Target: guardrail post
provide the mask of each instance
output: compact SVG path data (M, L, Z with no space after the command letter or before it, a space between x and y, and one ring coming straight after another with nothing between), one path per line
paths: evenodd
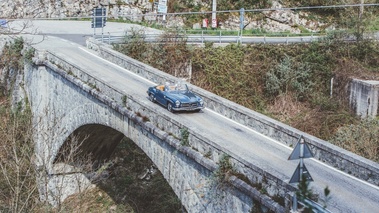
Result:
M288 44L288 39L289 35L287 34L286 40L286 44Z
M266 44L266 35L264 35L264 44Z
M297 202L297 198L296 193L295 193L292 198L293 198L292 203L292 210L293 212L297 212L297 207L298 203Z
M108 43L110 46L111 35L110 37L110 32L108 32Z
M202 34L201 38L201 42L203 45L204 39L203 34L203 30L200 32L202 32L201 36Z
M219 36L219 43L221 43L221 31L220 29Z

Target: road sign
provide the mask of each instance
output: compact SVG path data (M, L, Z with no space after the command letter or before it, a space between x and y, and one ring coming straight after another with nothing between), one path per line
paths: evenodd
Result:
M212 28L217 28L217 19L212 19Z
M7 20L3 19L0 19L0 27L8 28L7 27Z
M313 154L310 149L308 145L305 143L304 142L303 136L300 136L299 140L290 156L289 156L288 160L293 160L303 158L309 158L314 157Z
M313 179L308 171L308 170L305 165L301 165L301 163L299 163L297 168L291 178L289 182L290 183L299 183L301 180L301 178L305 178L307 182L308 181L313 181Z
M105 8L95 8L93 14L95 16L102 16L106 14L104 14L105 12Z
M209 22L207 18L203 19L202 23L202 27L205 28L209 27L208 26L208 22Z
M289 183L295 183L300 182L304 177L306 181L313 181L313 180L305 165L304 164L303 159L313 157L313 155L310 149L306 143L304 143L304 139L302 135L298 138L298 142L295 147L288 159L289 160L299 159L300 161L298 166L291 178Z
M93 17L92 19L91 26L93 28L103 28L105 26L106 20L106 8L95 8L92 13Z
M159 0L159 4L162 5L167 5L167 0Z
M167 6L165 5L158 4L158 12L161 13L167 13Z

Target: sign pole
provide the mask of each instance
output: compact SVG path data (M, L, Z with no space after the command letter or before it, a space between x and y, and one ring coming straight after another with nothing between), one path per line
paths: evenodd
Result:
M93 38L95 38L96 33L95 20L96 12L95 14L96 9L94 7L93 11L93 15L92 20L93 27L94 29Z
M217 28L217 24L216 11L217 4L216 0L213 0L212 5L212 28Z
M159 0L158 7L158 11L159 13L163 13L162 20L162 22L165 22L166 21L167 5L167 1L169 0Z
M304 140L301 136L300 141L300 152L299 156L300 160L299 158L300 162L300 181L301 183L303 171L304 162L303 164L304 152Z
M241 8L240 11L240 43L242 43L242 37L244 25L244 8Z

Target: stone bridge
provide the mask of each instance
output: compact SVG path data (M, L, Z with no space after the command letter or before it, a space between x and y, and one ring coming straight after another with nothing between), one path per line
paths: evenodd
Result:
M36 151L37 155L36 163L40 172L39 180L41 197L54 204L61 202L69 195L79 191L81 185L90 185L84 175L76 172L75 163L78 159L74 159L70 167L62 165L60 159L64 159L69 152L75 138L83 142L81 151L92 155L95 160L100 161L109 157L123 137L128 137L143 150L161 172L188 212L249 212L256 206L275 212L287 212L291 205L291 197L296 188L288 183L288 176L281 175L246 160L231 150L216 144L203 133L173 117L168 113L159 113L164 109L150 107L146 98L136 97L132 90L122 91L92 72L93 67L79 66L74 59L70 59L56 52L49 50L47 46L33 45L36 53L32 63L26 65L23 78L18 78L25 91L25 95L31 106L35 128ZM379 185L379 168L377 164L353 154L319 139L255 112L194 86L190 85L191 89L204 98L207 108L221 114L234 122L252 129L258 133L276 140L288 147L294 146L301 134L313 151L316 159L375 185ZM87 47L103 58L131 71L136 75L154 82L177 81L178 79L114 51L109 47L90 39L87 42ZM218 180L214 175L226 155L235 171ZM184 135L182 131L187 131L189 135ZM66 48L62 44L62 51Z

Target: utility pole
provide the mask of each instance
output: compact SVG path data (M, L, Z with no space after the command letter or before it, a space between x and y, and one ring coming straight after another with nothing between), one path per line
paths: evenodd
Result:
M364 0L360 0L360 8L359 17L360 21L363 15L364 5Z
M363 16L364 4L364 0L360 0L360 6L358 18L357 31L358 35L357 33L357 40L359 40L363 39L363 30L364 32L363 27L364 29L363 22Z
M216 12L217 4L216 0L213 0L212 5L212 28L217 28L217 23Z

